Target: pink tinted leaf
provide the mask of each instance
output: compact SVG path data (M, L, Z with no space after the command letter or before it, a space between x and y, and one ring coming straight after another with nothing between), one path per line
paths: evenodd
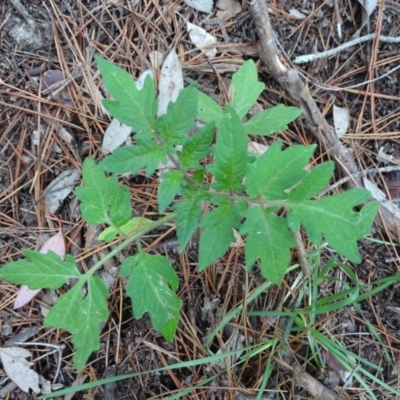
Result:
M51 250L61 257L60 258L64 259L65 257L66 250L65 246L65 242L61 229L60 229L58 233L55 235L51 237L44 243L39 252L43 254L45 254L50 250Z
M28 286L24 285L23 285L18 292L17 296L14 303L13 308L14 310L19 308L25 305L33 299L41 290L42 289L30 290Z
M61 226L59 232L55 235L51 237L44 243L39 252L45 254L50 250L54 252L58 255L63 259L65 258L66 250L65 245L65 241L62 233ZM28 286L23 285L20 289L17 295L16 299L14 303L13 309L17 309L25 305L31 301L41 290L41 289L30 290Z

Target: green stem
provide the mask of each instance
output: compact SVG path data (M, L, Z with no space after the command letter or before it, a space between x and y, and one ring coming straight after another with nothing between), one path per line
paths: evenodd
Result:
M223 192L208 192L211 196L215 197L226 198L229 200L239 202L252 203L259 204L263 205L267 207L279 206L282 207L286 205L287 201L286 199L269 201L267 203L266 199L260 196L254 197L235 195Z
M131 243L144 235L168 222L176 217L176 214L172 213L157 220L150 224L148 224L138 231L131 236L130 236L121 243L113 250L104 257L99 261L88 271L84 275L81 279L87 280L99 269L109 260L118 254L126 247Z

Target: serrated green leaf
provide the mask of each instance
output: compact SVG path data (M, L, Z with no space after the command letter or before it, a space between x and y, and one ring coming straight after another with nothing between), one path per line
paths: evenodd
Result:
M288 207L288 226L295 231L299 229L300 224L303 225L311 241L318 244L325 238L329 245L352 262L360 262L361 258L359 252L357 241L362 238L373 222L374 213L378 208L375 206L367 206L365 213L354 211L354 207L361 205L370 195L368 191L363 189L352 189L338 195L316 200L300 201L296 202L291 200L287 203Z
M121 186L115 194L114 192L114 197L110 209L110 217L111 221L116 227L120 227L127 223L131 217L132 211L130 193L127 186Z
M367 234L371 231L371 227L375 219L379 209L379 202L371 201L363 206L363 207L359 212L360 217L358 221L358 225L357 230L362 237Z
M116 149L113 154L106 157L103 161L99 163L97 167L99 170L116 173L130 173L135 174L145 167L146 169L146 176L150 176L158 167L159 163L166 163L166 155L159 145L151 141L143 141L137 145L124 147Z
M191 168L198 169L202 168L199 163L202 159L210 154L211 150L211 146L214 139L215 124L216 123L212 122L200 128L187 144L183 147L182 151L178 152L179 160L183 168Z
M203 122L208 123L214 122L216 126L219 126L220 122L223 117L223 111L221 107L209 96L202 92L198 91L198 110L197 119Z
M208 266L214 262L220 257L225 254L229 247L230 243L236 242L233 233L233 228L238 228L240 224L239 221L239 214L237 209L237 205L224 199L219 204L216 208L204 215L203 219L201 220L200 227L204 228L200 237L199 250L199 271L203 271Z
M119 231L116 227L111 226L107 228L98 236L98 240L102 240L108 243L114 240L116 236L120 233L120 231L124 234L128 236L130 235L139 229L144 227L154 222L146 218L138 217L130 220L125 224L119 227Z
M81 275L72 256L68 254L64 261L55 253L51 250L44 254L30 250L24 250L24 254L29 261L23 260L22 259L15 262L4 265L0 270L0 278L15 284L26 285L31 289L42 289L44 288L57 289L67 282L67 280L73 278L79 278Z
M93 275L93 278L88 281L88 293L81 303L80 311L82 315L82 326L76 330L72 338L72 342L74 346L75 352L73 359L75 365L78 371L83 368L92 352L100 348L100 333L101 324L107 320L109 313L108 306L106 300L109 295L106 287L99 277Z
M126 258L120 266L119 275L122 279L132 274L133 271L136 267L140 259L136 254L135 256L131 256Z
M263 196L268 200L285 199L289 195L285 192L289 189L307 174L304 169L308 163L311 156L316 146L312 145L307 147L298 145L290 147L282 151L280 141L276 141L272 146L253 163L248 166L246 177L246 190L249 196Z
M94 161L89 157L85 159L83 166L83 186L75 189L77 196L81 202L80 208L81 210L83 219L90 224L94 225L97 224L106 223L111 224L111 220L109 216L110 207L114 199L115 194L121 190L119 186L116 176L106 177L102 171L97 170Z
M268 210L264 210L259 206L255 206L250 208L244 213L245 221L240 230L240 234L248 234L245 246L245 256L247 269L250 270L256 261L260 259L260 268L263 276L268 279L273 283L279 285L287 269L291 255L291 250L296 244L292 233L288 230L286 220L271 214Z
M161 176L161 182L158 188L157 196L158 200L159 210L160 213L164 212L174 199L176 195L181 195L181 186L183 179L183 175L181 171L175 170L170 170L172 171L164 172Z
M289 200L293 200L297 201L304 200L308 200L321 192L325 188L333 174L334 166L335 166L333 161L329 161L324 163L317 166L307 173L301 181L295 188L290 191L289 196Z
M123 262L131 265L123 268L122 272L130 271L130 275L126 289L126 293L132 300L132 305L135 318L141 318L146 311L150 316L154 329L162 333L165 339L172 341L176 331L179 320L179 314L182 303L181 299L173 292L178 288L179 281L177 275L168 259L160 255L150 255L142 252L137 255L128 259Z
M233 107L236 111L240 120L244 117L251 107L257 100L259 96L264 89L265 85L258 81L257 69L253 60L246 61L232 77L232 81L230 89L231 103Z
M192 85L181 90L175 103L170 102L168 106L167 113L158 118L156 127L163 142L164 151L171 153L175 145L184 145L189 140L189 136L185 135L195 126L195 120L197 113L197 94L198 92Z
M121 122L131 127L135 132L142 131L148 132L155 128L155 118L157 110L157 106L156 93L154 83L151 77L147 75L142 89L138 90L134 81L130 75L122 69L98 56L94 57L102 75L105 87L115 100L103 100L103 105L112 116L116 118Z
M60 297L51 309L44 322L44 327L52 326L61 329L65 329L72 334L72 342L74 345L75 353L73 358L75 366L77 370L82 370L91 353L100 347L100 325L107 320L109 313L106 300L109 294L107 288L97 276L93 276L88 280L86 296L82 296L83 282L80 282L65 294Z
M295 120L301 114L301 110L296 107L291 107L280 104L276 106L260 112L254 116L247 122L244 125L246 134L266 136L284 130L288 128L287 124Z
M242 180L246 172L247 154L247 138L244 129L236 112L233 108L227 105L225 114L222 120L214 149L214 165L209 165L207 170L213 174L216 181L212 186L218 190L243 190Z
M177 237L178 237L180 247L179 248L180 253L184 250L197 226L198 222L202 215L201 213L200 202L208 198L208 195L201 190L194 192L190 193L186 190L185 200L174 204L174 209L177 215L176 222Z

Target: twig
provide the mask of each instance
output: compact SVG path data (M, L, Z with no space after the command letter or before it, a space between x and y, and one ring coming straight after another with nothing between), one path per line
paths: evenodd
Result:
M335 16L337 28L337 32L338 38L340 41L342 38L342 33L341 28L343 21L341 17L339 7L338 0L335 0L333 1Z
M311 278L313 270L307 258L306 257L306 252L301 235L299 231L298 231L294 233L294 235L296 242L296 247L298 260L305 278Z
M396 164L396 166L385 167L379 168L374 168L366 170L359 171L351 175L354 177L355 176L368 175L375 175L379 173L385 172L400 171L400 166ZM351 178L350 176L343 178L333 184L326 189L317 196L317 198L319 198L341 186L345 183L349 181Z
M293 375L294 379L294 382L298 385L302 387L314 396L321 400L340 400L340 396L331 390L327 388L320 382L306 372L302 370L300 366L295 366Z
M322 52L313 54L303 55L295 58L294 63L299 64L305 63L332 56L350 47L375 39L378 35L376 33L372 33L352 40L341 45L335 48ZM396 37L380 36L379 39L380 42L389 43L400 43L400 37Z
M276 37L276 41L279 48L285 56L291 67L305 80L309 83L320 89L324 90L333 91L340 91L354 89L379 80L384 78L390 75L397 70L400 69L400 65L397 66L380 76L360 83L348 86L342 87L332 87L318 83L309 78L298 69L295 64L293 64L285 50Z
M34 26L35 26L35 21L27 11L23 4L22 4L20 0L10 0L10 2L14 7L21 15L29 25Z
M335 159L343 171L346 175L353 174L358 170L354 160L349 152L340 141L321 113L315 101L311 95L308 86L302 82L298 74L295 70L286 68L282 63L280 59L274 33L271 25L267 6L265 0L254 0L250 4L250 10L254 18L258 36L260 40L260 55L265 65L273 77L283 86L293 102L300 107L306 120L307 125L316 138L317 142L322 143L326 149ZM362 186L361 179L355 176L352 182L348 182L352 186Z

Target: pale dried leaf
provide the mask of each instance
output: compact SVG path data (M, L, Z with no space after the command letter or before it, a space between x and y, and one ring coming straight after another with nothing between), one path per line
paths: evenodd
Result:
M213 36L208 33L202 28L187 21L187 30L189 34L191 40L196 47L196 48L201 49L207 46L207 50L205 50L205 54L209 57L213 57L216 55L217 51L216 47L209 47L217 43L217 39Z
M216 5L219 9L216 14L219 19L224 22L232 18L238 14L242 11L241 3L237 0L218 0L216 4Z
M300 11L296 9L293 8L289 10L289 13L293 16L299 19L305 19L306 17L307 16Z
M393 155L392 155L385 153L384 148L385 147L380 147L378 153L377 157L376 158L378 162L391 163L392 163L394 158Z
M166 58L162 66L160 75L159 88L159 94L158 98L159 102L157 115L159 116L166 113L169 102L175 102L178 96L179 92L184 86L183 80L183 76L182 67L179 59L174 48L173 48Z
M206 13L211 13L213 6L213 0L184 0L185 3L189 6L199 11Z
M149 59L153 69L155 70L159 70L164 60L164 57L162 53L156 50L149 53Z
M230 351L243 349L244 336L236 329L224 344L223 349L219 349L215 354L220 354L224 351L225 352L230 352ZM218 366L222 368L226 368L229 365L233 365L240 357L242 353L241 350L235 354L231 356L224 359L217 360L210 363L211 366ZM225 360L230 359L229 364L227 365Z
M152 70L148 69L147 69L140 75L136 82L136 86L138 90L141 90L143 88L144 82L147 76L150 76L154 81L154 73Z
M232 247L239 248L244 247L245 244L243 239L240 234L239 234L237 230L233 229L233 233L235 238L235 242L230 243L230 247Z
M394 217L400 220L400 209L391 202L387 200L386 196L374 183L369 180L365 178L364 179L364 187L371 192L372 197L378 201L383 207L391 213L392 213Z
M355 38L359 37L360 34L365 25L368 23L369 18L375 9L379 1L375 0L358 0L361 6L362 18L362 22L360 27L355 33L353 36Z
M336 107L338 106L333 105L333 116L334 124L336 135L340 138L347 132L349 125L349 114L346 108Z
M31 388L35 393L40 393L39 382L39 375L29 368L34 364L27 361L25 358L32 357L31 352L25 349L17 347L6 347L4 348L0 348L0 356L4 369L11 380L18 385L21 390L28 393Z
M132 128L126 125L121 123L116 119L114 118L109 125L106 130L103 140L102 146L102 150L106 153L111 153L120 146L124 143L129 136L132 130Z
M255 142L256 141L251 141L248 145L248 151L254 154L260 155L264 153L268 150L269 146Z
M44 191L44 197L47 203L50 213L55 213L60 205L71 192L75 187L79 181L81 174L80 170L74 169L69 169L64 171L49 184Z

